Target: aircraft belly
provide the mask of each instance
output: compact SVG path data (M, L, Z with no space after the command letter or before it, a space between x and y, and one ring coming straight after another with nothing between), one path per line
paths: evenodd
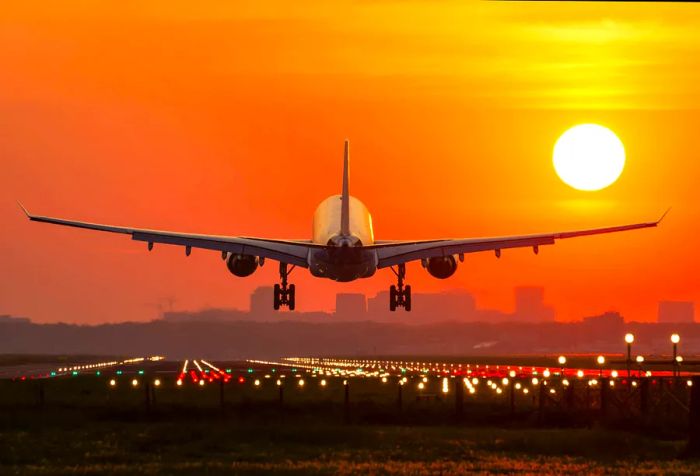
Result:
M342 282L347 282L362 278L367 278L374 275L377 268L377 257L376 252L368 250L363 250L362 247L345 247L341 248L332 248L324 250L315 250L309 253L309 269L312 275L316 277L320 277Z

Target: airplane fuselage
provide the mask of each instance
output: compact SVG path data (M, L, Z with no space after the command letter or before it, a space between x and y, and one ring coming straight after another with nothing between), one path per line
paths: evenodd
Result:
M342 195L333 195L321 202L314 213L312 242L326 246L323 250L314 249L309 252L308 262L310 271L313 276L344 282L370 277L375 274L377 267L377 256L373 251L365 249L364 246L375 244L371 216L363 203L353 196L349 196L349 233L341 234Z

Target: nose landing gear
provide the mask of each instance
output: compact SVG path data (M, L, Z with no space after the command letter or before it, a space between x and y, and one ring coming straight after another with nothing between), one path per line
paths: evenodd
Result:
M399 264L396 271L392 266L391 269L397 277L397 285L391 285L390 290L390 299L389 306L391 312L395 311L397 307L403 307L407 311L411 311L411 285L404 285L405 273L405 264Z
M295 284L287 284L287 279L295 267L295 265L288 269L286 263L280 263L280 272L281 284L274 284L274 298L273 305L275 310L279 310L282 307L286 306L292 312L295 308Z

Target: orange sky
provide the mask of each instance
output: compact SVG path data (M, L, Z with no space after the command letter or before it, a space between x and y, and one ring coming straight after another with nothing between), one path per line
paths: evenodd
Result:
M654 219L669 205L674 209L661 229L563 242L534 255L528 250L508 251L498 261L490 254L470 255L451 280L436 280L415 264L408 267L408 279L416 293L461 288L474 292L481 307L513 308L512 287L523 284L543 285L560 321L617 308L630 320L652 320L660 299L700 300L697 275L700 259L695 243L700 233L698 124L700 117L700 9L697 5L473 2L307 2L41 1L3 5L0 29L0 312L28 316L38 321L97 322L152 319L165 299L173 297L177 309L198 309L209 306L245 308L252 288L276 281L276 266L267 266L247 280L230 276L217 253L195 250L188 260L180 248L156 247L153 253L125 237L28 223L15 206L19 198L34 212L109 223L207 233L309 238L312 212L320 200L339 191L343 138L352 139L352 192L370 207L378 239L457 237L550 231ZM593 121L614 129L626 146L628 165L617 183L601 192L577 192L559 181L551 165L551 149L558 136L571 125ZM372 279L346 284L314 279L303 269L294 276L300 310L332 309L336 291L380 291L391 284L394 276L385 269Z

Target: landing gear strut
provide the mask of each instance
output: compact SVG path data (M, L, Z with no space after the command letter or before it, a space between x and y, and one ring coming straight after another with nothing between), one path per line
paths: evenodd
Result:
M274 300L273 304L275 310L279 310L281 306L287 306L290 311L295 310L295 284L287 284L287 279L295 267L295 265L288 269L288 265L285 263L280 263L279 271L280 273L281 284L274 284Z
M390 311L395 311L397 307L402 307L407 311L411 311L411 286L409 285L404 286L404 281L406 272L405 269L405 264L399 264L396 271L392 266L391 269L397 277L397 285L391 285L390 290L390 301L389 305Z

